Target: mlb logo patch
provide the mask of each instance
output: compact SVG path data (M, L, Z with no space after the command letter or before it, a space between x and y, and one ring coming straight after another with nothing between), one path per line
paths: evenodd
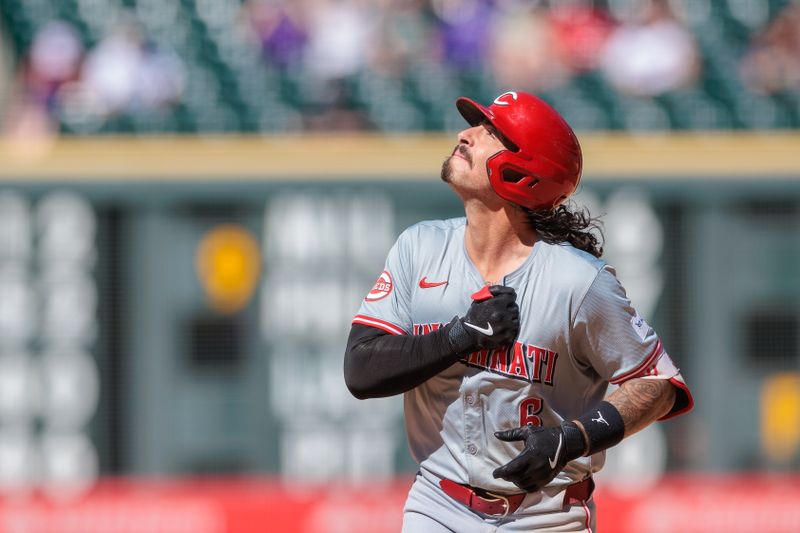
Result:
M644 318L640 316L638 312L630 319L631 324L638 335L642 341L644 341L650 328Z

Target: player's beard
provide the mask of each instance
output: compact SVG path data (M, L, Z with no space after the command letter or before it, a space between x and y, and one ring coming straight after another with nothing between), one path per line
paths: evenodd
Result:
M446 183L450 183L452 175L452 168L450 164L453 156L448 156L444 161L441 168L441 180Z
M455 147L452 154L444 160L441 170L441 179L446 183L451 183L453 170L452 167L451 162L455 154L458 153L467 160L468 164L472 167L472 159L467 149L463 144L460 144Z

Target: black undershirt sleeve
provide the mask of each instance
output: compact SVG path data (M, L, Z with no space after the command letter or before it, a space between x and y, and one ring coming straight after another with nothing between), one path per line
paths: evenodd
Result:
M344 365L344 374L347 387L355 397L361 399L391 396L409 391L458 361L460 355L456 352L447 336L452 323L432 332L422 335L391 335L380 329L358 324L352 325L345 354Z

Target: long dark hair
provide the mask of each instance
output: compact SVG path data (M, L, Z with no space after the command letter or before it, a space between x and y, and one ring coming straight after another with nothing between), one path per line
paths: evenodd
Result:
M529 223L543 241L552 244L557 244L568 241L574 247L591 254L596 257L601 257L603 252L602 241L603 237L602 224L599 218L592 217L588 210L584 208L576 208L572 210L563 204L554 209L533 210L522 208L526 215Z

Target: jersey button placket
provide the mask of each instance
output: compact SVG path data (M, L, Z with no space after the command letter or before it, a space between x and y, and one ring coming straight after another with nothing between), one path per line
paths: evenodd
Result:
M468 390L463 392L464 429L465 455L465 463L470 483L473 482L473 472L475 468L480 468L480 461L474 464L472 458L478 455L479 449L476 442L480 442L481 436L480 432L481 406L476 392Z

